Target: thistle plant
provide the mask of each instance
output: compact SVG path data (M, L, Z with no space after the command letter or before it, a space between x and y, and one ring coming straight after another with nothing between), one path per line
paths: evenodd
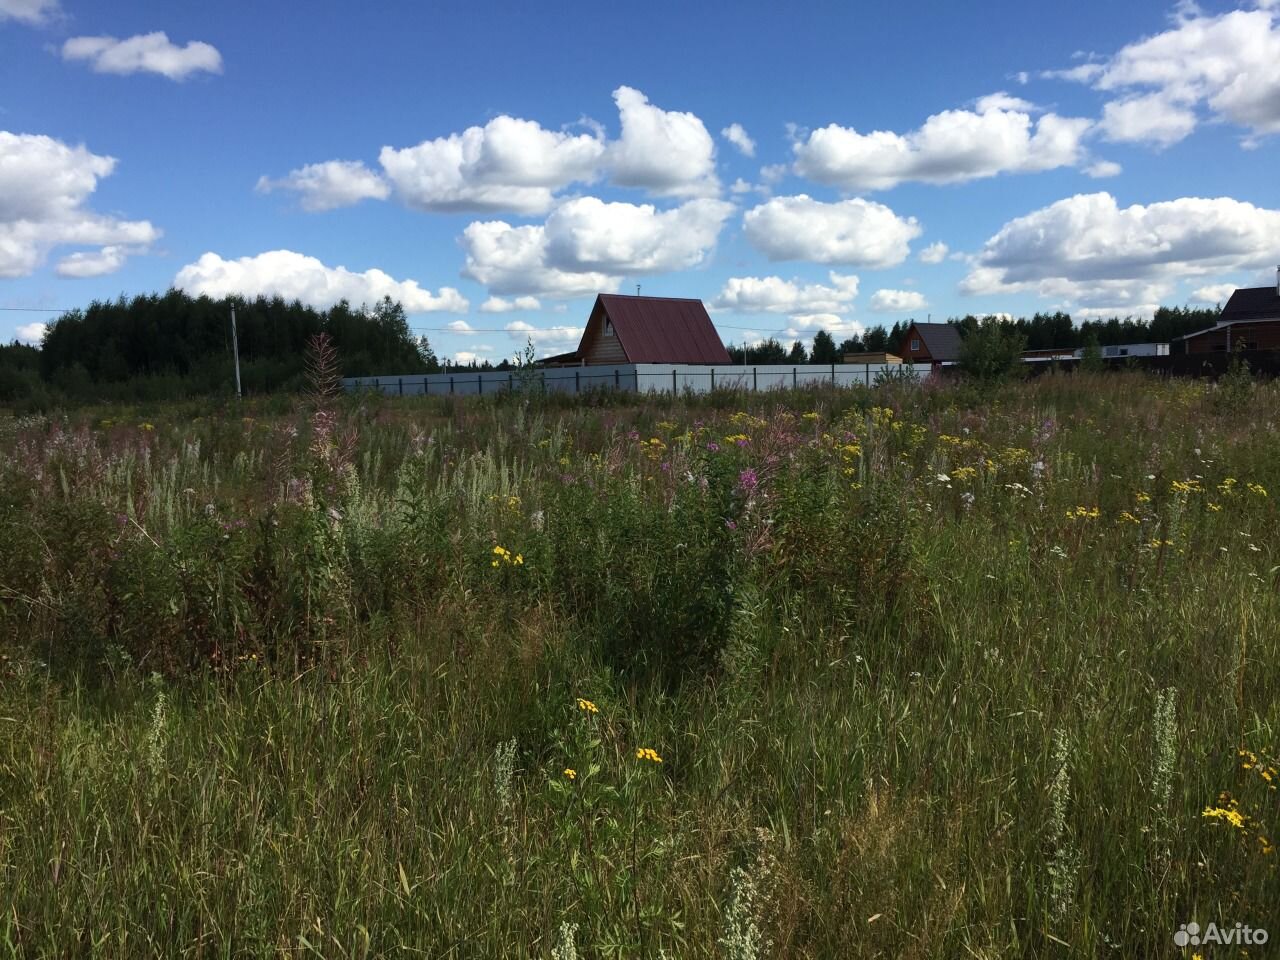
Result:
M504 813L508 811L512 802L512 782L514 775L514 763L517 746L517 740L513 738L508 741L499 743L495 748L492 759L494 791L501 809Z
M764 914L771 890L774 864L769 845L772 840L772 832L762 829L757 831L756 856L749 865L736 867L731 871L729 897L723 916L722 934L719 941L727 960L758 960L770 946L763 932Z
M1153 804L1157 814L1157 823L1162 827L1168 826L1168 807L1172 793L1172 781L1177 759L1177 723L1176 710L1177 690L1172 686L1156 692L1154 708L1154 765L1150 786Z
M561 922L558 939L551 953L552 960L578 960L575 939L578 923Z
M1048 890L1051 918L1056 922L1061 922L1071 913L1080 863L1080 855L1071 837L1067 817L1071 799L1070 768L1071 745L1069 736L1063 729L1055 733L1053 756L1054 775L1050 783L1050 815L1048 837L1050 852L1048 867Z
M164 767L165 757L167 717L167 697L164 691L160 690L157 695L152 714L146 742L145 762L149 773L153 792L158 790L159 777Z

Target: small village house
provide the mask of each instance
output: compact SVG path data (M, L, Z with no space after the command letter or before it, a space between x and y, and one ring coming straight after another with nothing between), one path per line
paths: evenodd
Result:
M1237 350L1280 350L1280 267L1277 267L1276 282L1273 286L1237 289L1231 296L1214 326L1179 338L1187 354L1228 353Z
M902 336L897 352L903 363L932 363L935 367L943 364L956 362L960 359L961 347L961 338L959 330L955 325L947 323L921 323L913 321Z
M730 365L732 361L701 300L692 299L600 294L596 300L577 349L542 360L544 366L580 366L651 363Z

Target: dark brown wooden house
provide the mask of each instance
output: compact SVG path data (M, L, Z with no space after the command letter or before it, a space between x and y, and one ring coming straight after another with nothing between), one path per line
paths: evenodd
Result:
M960 357L961 337L957 327L947 323L926 323L912 322L903 335L898 347L897 353L905 363L929 363L938 364L958 361Z
M1280 350L1280 269L1276 286L1238 289L1231 296L1214 326L1179 338L1187 354L1231 352L1237 350Z

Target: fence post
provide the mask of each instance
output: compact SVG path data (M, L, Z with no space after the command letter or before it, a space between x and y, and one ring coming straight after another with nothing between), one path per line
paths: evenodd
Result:
M508 381L508 387L510 393L513 389L513 374L509 372Z
M753 366L753 392L758 392L758 368Z
M793 364L793 389L798 388L798 372L797 368Z
M580 371L575 370L575 393L580 393Z
M712 392L715 388L715 371L713 366L710 371L710 388Z
M620 372L619 368L615 367L615 389L620 388Z
M450 394L454 394L454 378L451 374L449 381L450 387Z
M869 363L864 363L864 378L865 384L868 388L870 385Z
M399 395L402 396L404 395L404 390L403 379L402 377L398 379L398 385Z
M672 374L672 389L673 397L677 395L678 391L677 384L677 370L673 365Z
M477 374L478 396L483 394L483 374Z
M831 368L831 381L833 388L836 384L836 380L835 365L836 364L832 363Z

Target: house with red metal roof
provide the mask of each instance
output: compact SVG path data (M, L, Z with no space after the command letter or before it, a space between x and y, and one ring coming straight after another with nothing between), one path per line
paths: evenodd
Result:
M733 363L701 300L689 299L600 294L594 304L578 348L574 351L543 359L542 366L583 366L651 363L727 365Z

